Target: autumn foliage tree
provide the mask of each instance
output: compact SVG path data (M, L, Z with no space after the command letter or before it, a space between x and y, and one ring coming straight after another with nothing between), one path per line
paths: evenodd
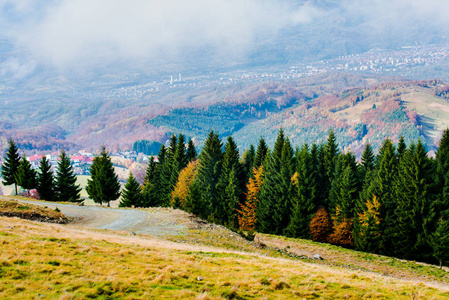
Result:
M353 229L353 220L349 218L344 218L341 213L341 212L337 206L336 211L336 215L332 217L334 226L331 234L329 235L328 242L335 245L342 246L348 248L354 248Z
M332 222L329 214L324 207L320 207L316 213L313 217L310 224L310 233L313 241L322 242L327 242L330 234L332 230Z
M240 205L240 209L237 210L238 215L238 219L239 229L244 231L253 232L255 231L256 223L257 220L256 215L256 210L260 188L263 182L263 167L262 166L253 169L253 177L249 179L249 181L247 185L246 200L243 204Z
M186 200L189 194L189 190L191 185L196 177L197 171L198 161L191 161L186 167L180 171L179 175L178 180L171 195L171 203L170 203L172 207L179 207L185 209Z
M379 253L381 246L381 242L380 227L381 223L380 212L380 203L377 197L373 194L373 198L368 200L366 203L366 208L363 212L358 214L354 228L354 242L357 249L373 253Z

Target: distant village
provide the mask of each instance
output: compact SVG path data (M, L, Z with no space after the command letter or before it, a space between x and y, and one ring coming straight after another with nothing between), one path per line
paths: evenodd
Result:
M115 152L110 154L111 160L113 163L115 170L121 181L125 181L128 176L131 169L135 170L144 168L151 157L135 151L124 151L122 152ZM73 170L76 175L90 175L90 168L95 157L95 154L81 150L79 152L68 154L72 164ZM60 152L53 152L49 154L36 154L26 157L28 161L30 161L32 168L36 170L39 168L40 162L44 157L48 160L54 172L57 168Z

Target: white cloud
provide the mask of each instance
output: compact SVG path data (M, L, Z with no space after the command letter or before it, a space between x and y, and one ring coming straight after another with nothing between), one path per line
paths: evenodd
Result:
M28 21L12 25L9 34L17 45L26 49L34 59L51 65L63 67L75 64L88 64L96 62L135 61L179 54L185 49L197 49L204 47L219 52L240 54L251 48L254 39L261 35L275 34L280 29L300 23L311 22L316 12L310 5L293 9L287 2L271 0L150 0L131 1L121 0L60 0L51 2L44 7L40 7L39 17L34 16ZM16 13L20 16L33 14L26 9L35 6L36 1L28 0L13 1L2 0L0 6L15 5Z

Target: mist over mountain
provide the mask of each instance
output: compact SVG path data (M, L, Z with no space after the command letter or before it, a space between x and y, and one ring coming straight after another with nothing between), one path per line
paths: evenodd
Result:
M118 0L108 1L92 0L71 1L1 0L0 5L0 25L3 29L1 35L0 77L19 79L44 72L78 77L113 72L141 72L147 74L159 74L170 70L204 72L214 72L221 69L244 68L321 60L381 48L392 49L403 46L446 42L449 29L449 19L445 13L449 8L449 4L445 0L416 1L397 1L375 0L362 2L353 0L335 1L250 0L246 1L202 0L184 1L176 0L128 1Z
M392 78L437 79L449 80L449 18L446 13L449 9L449 3L442 0L416 1L397 1L375 0L366 1L300 0L213 0L153 0L149 1L53 0L0 0L0 120L3 144L9 136L20 138L30 149L38 145L46 149L56 146L75 147L96 147L100 144L126 146L136 139L164 140L169 132L151 120L176 108L201 106L206 107L240 94L244 98L258 99L251 90L263 90L265 82L273 82L274 86L290 86L302 93L314 92L307 99L340 92L344 89L367 86L374 82L368 79L361 85L352 83L352 74L384 82ZM309 90L302 91L297 78L308 78L305 85ZM322 84L319 74L329 74L330 81ZM274 89L272 97L277 100L279 90ZM328 91L328 83L337 86ZM118 131L117 140L111 141ZM237 129L241 122L236 118ZM38 143L44 139L49 143Z

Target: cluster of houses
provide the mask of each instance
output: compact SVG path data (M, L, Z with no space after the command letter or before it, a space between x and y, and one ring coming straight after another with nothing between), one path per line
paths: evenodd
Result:
M90 175L90 168L93 162L95 155L92 153L81 151L69 156L72 164L74 173L77 175ZM129 160L138 161L144 163L148 161L148 156L143 155L134 151L126 151L122 152L118 152L112 153L110 155L114 164L122 165L124 161ZM60 153L55 152L47 155L43 154L38 154L27 157L31 164L32 168L37 170L39 168L40 162L45 156L51 165L53 170L57 169L58 162Z
M69 156L71 160L74 172L77 175L91 175L89 170L94 158L94 154L81 151L75 155ZM30 162L33 169L38 169L41 161L45 156L51 165L53 170L57 168L59 157L59 153L52 153L45 155L41 154L33 155L27 158Z

